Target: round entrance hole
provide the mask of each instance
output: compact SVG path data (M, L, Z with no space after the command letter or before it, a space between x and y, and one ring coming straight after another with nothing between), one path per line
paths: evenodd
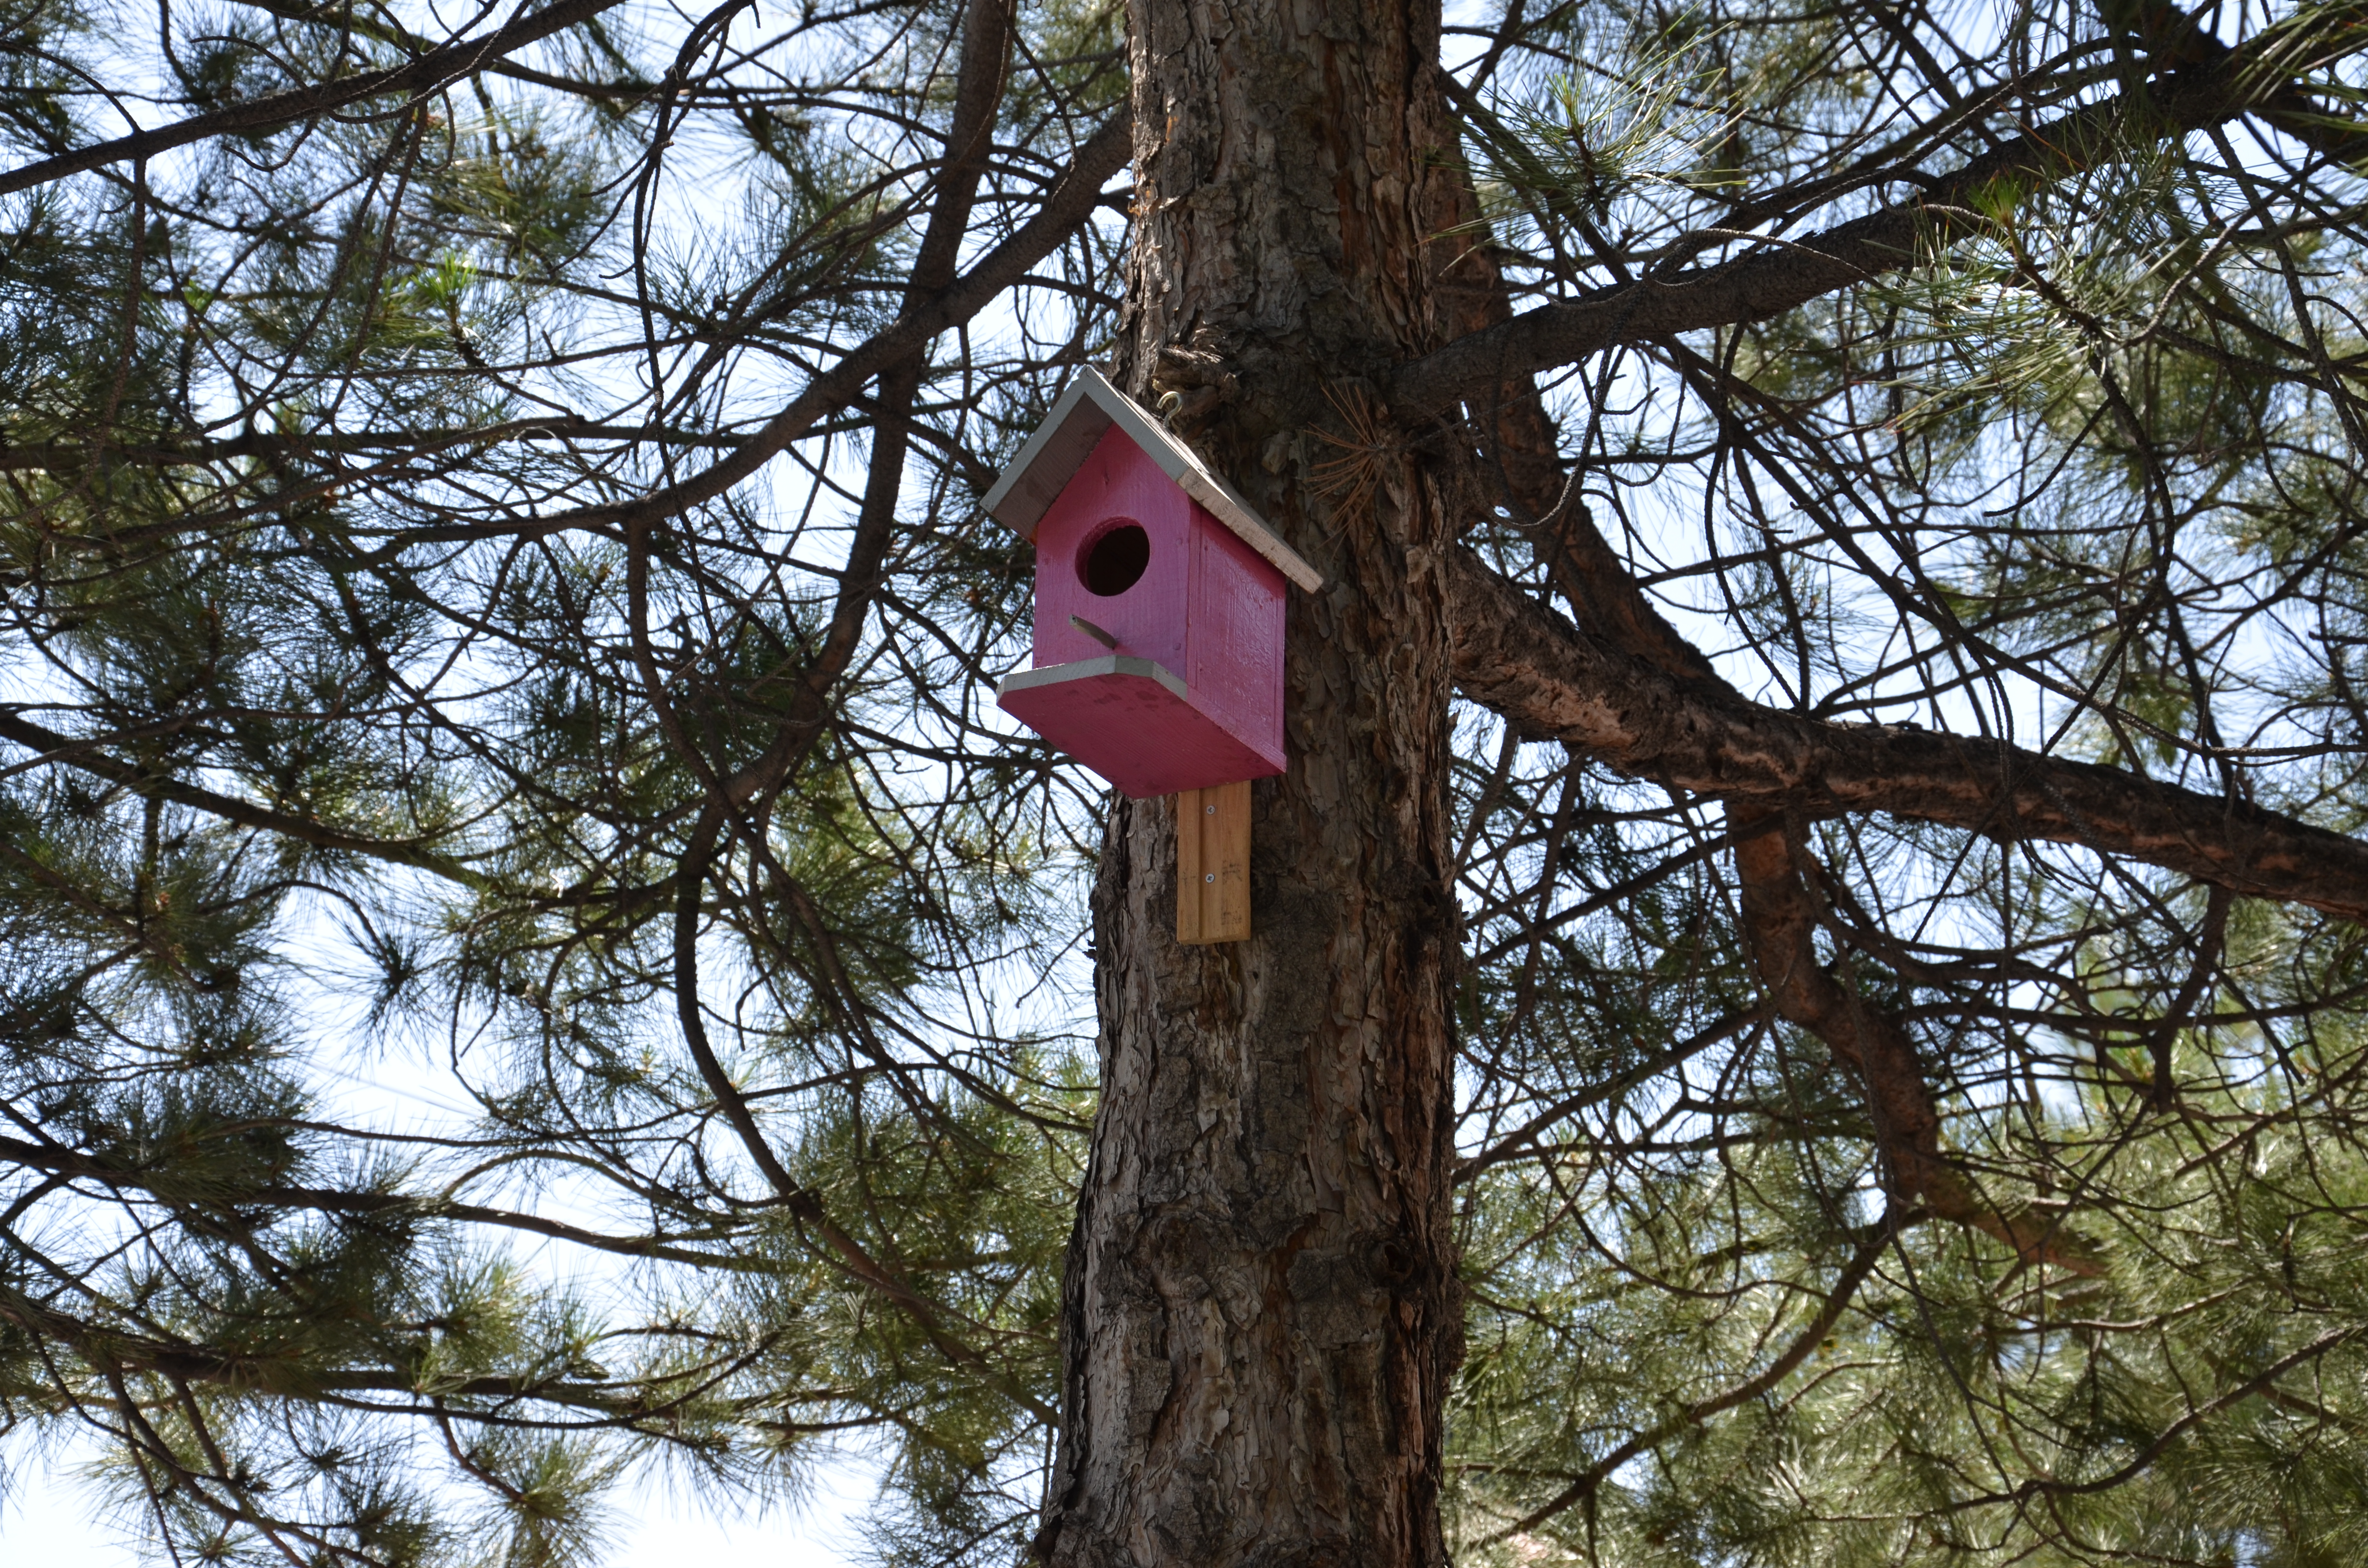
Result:
M1140 580L1147 567L1150 551L1147 533L1141 526L1131 521L1122 521L1094 537L1081 555L1078 563L1079 579L1089 592L1099 597L1112 597L1124 593Z

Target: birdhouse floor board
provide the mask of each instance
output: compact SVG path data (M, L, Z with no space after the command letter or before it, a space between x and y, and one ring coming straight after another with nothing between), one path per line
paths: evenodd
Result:
M1251 840L1251 793L1248 780L1179 792L1175 797L1178 861L1178 942L1187 945L1206 945L1244 940L1250 936L1250 907L1247 874Z
M1004 680L997 698L998 706L1034 730L1055 748L1083 764L1133 799L1144 799L1282 773L1287 759L1254 749L1200 707L1177 676L1152 661L1125 655L1111 655L1013 673Z

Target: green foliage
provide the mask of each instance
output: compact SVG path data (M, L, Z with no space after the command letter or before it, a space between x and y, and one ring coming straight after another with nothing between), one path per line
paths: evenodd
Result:
M181 1561L526 1566L602 1561L632 1489L664 1476L730 1504L783 1504L847 1451L882 1476L871 1543L894 1562L1010 1562L1034 1529L1060 1390L1061 1275L1097 1085L1082 940L1100 788L995 717L991 682L1024 655L1030 552L975 505L1074 367L1121 340L1133 252L1118 193L921 358L808 407L798 400L905 310L960 93L962 8L936 3L682 16L624 6L424 94L261 124L0 197L0 1427L92 1453L130 1535ZM1885 811L1796 823L1825 974L1907 1041L1974 1217L1905 1189L1863 1062L1780 1012L1731 871L1733 820L1520 735L1469 708L1439 790L1454 816L1463 932L1457 1204L1468 1318L1445 1455L1452 1551L1465 1564L2347 1564L2368 1555L2364 945L2338 919L2211 891L2002 819L1972 835ZM1582 516L1726 681L1789 714L1948 731L1970 757L2008 741L2358 832L2367 635L2356 5L2289 7L2239 39L2231 91L2294 77L2309 97L2169 138L2164 117L2220 58L2162 7L2030 7L1984 21L1900 8L1617 4L1457 12L1457 147L1421 150L1475 198L1439 237L1523 306L1785 253L1923 191L1899 265L1705 331L1622 338L1551 396ZM122 133L108 93L135 83L161 123L420 54L417 15L260 0L158 18L43 0L0 10L0 133L16 165ZM1025 230L1074 151L1126 97L1126 12L1102 0L1021 6L960 263ZM1480 425L1423 449L1481 454L1467 540L1591 613ZM2052 156L1951 187L1952 170L2043 131Z
M1819 959L1862 1012L1893 1018L1911 1041L1942 1126L1941 1151L1998 1223L1943 1221L1900 1188L1862 1073L1819 1035L1775 1017L1713 842L1719 818L1472 719L1460 778L1474 969L1467 989L1466 1358L1447 1455L1458 1562L1634 1564L2331 1563L2360 1557L2362 1381L2360 946L2353 927L2291 907L2250 903L1998 824L1983 838L1859 814L1806 833ZM2176 11L2026 12L1975 49L1946 17L1718 6L1679 17L1599 6L1556 9L1487 57L1492 92L1465 106L1467 146L1515 287L1571 297L1817 244L2020 135L2055 156L1936 196L1901 267L1742 324L1613 351L1581 371L1559 405L1590 511L1668 617L1752 698L1849 722L1905 723L2094 761L2357 831L2360 302L2356 151L2316 163L2251 122L2164 138L2165 51L2212 70ZM2330 10L2272 16L2228 67L2232 80L2304 79L2325 136L2351 138L2357 46ZM2054 1227L2063 1251L2038 1264L2000 1237L2018 1220ZM1535 570L1511 527L1486 541L1508 572Z
M618 1498L658 1472L742 1499L790 1501L841 1444L884 1466L897 1528L942 1543L1000 1534L1042 1461L1059 1273L1090 1088L1057 1004L990 1017L1007 979L1034 985L1066 935L1051 915L1076 878L1069 824L1023 821L1008 781L981 794L954 766L966 715L916 716L900 662L1008 663L1011 619L951 597L940 642L865 639L852 673L822 675L847 548L831 427L800 453L815 494L693 507L646 539L520 525L645 490L685 460L743 443L777 397L778 366L894 314L945 114L943 17L894 10L866 20L793 18L670 106L656 96L681 40L664 17L620 12L447 92L250 131L6 199L0 261L6 712L63 749L0 781L0 1425L94 1450L132 1533L185 1561L540 1565L598 1562L614 1545ZM202 114L418 51L393 13L229 6L150 40L57 6L10 17L4 124L24 157L113 132L83 108L91 80L151 70L180 114ZM1061 157L1045 120L1105 113L1119 85L1107 8L1047 15L1033 40L1057 64L1014 97L1007 130ZM977 540L937 446L913 462L944 516L918 553L1010 561ZM700 823L712 781L786 745L791 762L727 823ZM785 1198L716 1107L717 1074L751 1107L758 1142L814 1203ZM920 1314L883 1302L832 1234L910 1286ZM1002 223L1041 195L1041 169L982 198ZM674 1011L678 993L704 1006L703 1065ZM657 399L633 391L658 353Z

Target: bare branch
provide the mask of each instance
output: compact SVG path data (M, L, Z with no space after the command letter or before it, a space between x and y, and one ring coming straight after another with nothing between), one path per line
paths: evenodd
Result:
M956 281L845 355L733 453L697 475L635 501L564 512L523 526L427 528L404 531L378 552L385 556L412 544L495 536L533 538L574 528L613 530L670 517L731 490L830 414L858 399L866 381L924 349L936 335L967 321L1074 234L1101 201L1101 187L1126 162L1132 153L1132 110L1122 108L1089 139L1030 218Z
M402 66L350 76L273 95L73 151L0 173L0 195L13 193L108 165L152 158L162 153L227 134L253 135L387 95L422 95L487 66L503 56L610 10L620 0L558 0L550 6L517 17L507 26L484 37L450 42Z
M1532 736L1555 738L1622 772L1702 795L1813 816L1872 811L1966 829L2002 842L2038 838L2123 856L2252 896L2302 903L2347 920L2368 922L2368 845L2255 805L2162 784L2124 771L1938 732L1829 722L1752 704L1713 682L1680 680L1582 631L1459 548L1448 564L1457 684L1464 693Z
M1502 384L1508 379L1577 361L1610 347L1766 319L1914 263L1932 249L1983 225L1983 197L2021 183L2057 180L2117 158L2137 139L2158 142L2255 114L2328 155L2358 156L2368 136L2315 104L2289 78L2263 73L2286 40L2273 32L2234 51L2207 40L2211 60L2177 64L2143 91L2073 110L1941 176L1902 169L1889 177L1921 187L1919 195L1798 240L1770 240L1766 246L1711 266L1611 285L1532 310L1473 333L1399 368L1391 383L1392 400L1406 407L1435 408Z
M2009 1244L2024 1263L2054 1265L2076 1275L2097 1276L2105 1272L2090 1248L2059 1229L2056 1219L2024 1209L2009 1210L1987 1200L1941 1143L1941 1115L1912 1040L1896 1015L1861 995L1819 964L1814 939L1818 910L1803 869L1811 861L1796 828L1781 815L1739 817L1733 825L1743 923L1755 966L1780 1016L1822 1040L1865 1090L1883 1185L1899 1210L1918 1203L1934 1217L1975 1227Z

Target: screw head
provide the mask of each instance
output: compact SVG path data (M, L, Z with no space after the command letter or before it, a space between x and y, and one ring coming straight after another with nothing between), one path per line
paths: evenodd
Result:
M1204 882L1213 883L1214 878L1212 873L1204 875Z

